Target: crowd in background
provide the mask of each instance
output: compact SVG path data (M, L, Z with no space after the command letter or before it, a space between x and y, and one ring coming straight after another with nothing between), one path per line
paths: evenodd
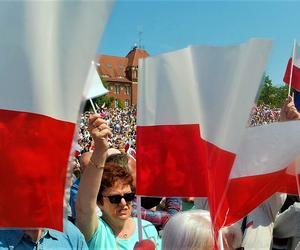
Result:
M253 107L250 115L249 124L250 127L262 125L278 121L280 116L280 108L270 108L270 106L268 105L261 105L259 106L255 106Z
M113 133L113 137L109 138L110 147L119 149L119 150L123 151L129 147L136 149L136 107L131 106L126 108L105 108L107 107L100 108L96 111L101 115L101 117L107 121ZM81 118L79 132L79 137L78 144L82 147L83 151L88 151L91 146L91 138L87 130L88 118L91 112L86 112L80 116Z
M109 125L113 132L113 136L110 140L110 147L116 148L122 151L129 147L136 149L136 107L132 107L120 108L109 108L105 107L97 109L97 112L101 114L101 117L108 121ZM272 108L267 105L261 105L259 106L254 106L251 111L248 126L252 127L266 124L279 121L280 112L280 108ZM82 147L83 151L88 151L91 146L91 138L87 130L87 126L88 118L91 112L85 112L81 117L79 133L79 137L78 144Z

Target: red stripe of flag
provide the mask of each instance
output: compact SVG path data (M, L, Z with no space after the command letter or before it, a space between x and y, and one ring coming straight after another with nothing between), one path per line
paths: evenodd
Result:
M5 110L0 110L0 152L6 152L1 154L1 161L3 165L0 169L0 198L1 202L0 211L0 227L31 227L62 228L63 224L63 203L66 178L66 170L75 124L68 122L60 121L47 116L30 113ZM21 212L23 216L21 221L17 215ZM61 216L50 216L53 214Z
M199 124L192 124L188 125L171 125L149 126L137 126L137 139L140 146L137 149L137 164L142 167L137 169L137 193L152 196L185 196L206 197L208 193L207 189L208 185L207 180L210 179L210 185L215 185L215 188L224 188L228 179L235 155L219 148L212 144L207 142L201 138ZM205 160L209 158L211 161L211 166ZM220 194L214 197L219 198ZM199 182L199 186L194 184Z
M294 64L293 69L291 83L291 87L295 89L299 92L300 90L300 68L295 65ZM290 58L288 62L285 74L283 80L287 85L289 84L290 80L291 69L292 59Z

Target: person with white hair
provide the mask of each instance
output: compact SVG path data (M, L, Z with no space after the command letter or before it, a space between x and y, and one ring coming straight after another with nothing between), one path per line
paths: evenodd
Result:
M167 223L164 228L162 236L162 249L165 250L189 249L192 250L209 250L214 248L213 230L209 214L210 213L198 210L191 210L187 211L178 213L172 217Z
M214 249L214 241L213 228L210 215L208 211L202 210L190 210L178 213L172 217L170 219L165 226L163 231L162 238L162 250L210 250ZM242 237L242 233L238 225L232 225L232 226L223 228L219 231L223 234L223 243L224 249L229 250L238 248L241 244Z

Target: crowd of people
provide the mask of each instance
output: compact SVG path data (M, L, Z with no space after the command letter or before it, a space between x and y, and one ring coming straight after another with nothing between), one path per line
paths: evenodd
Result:
M129 107L124 109L103 107L95 113L87 112L81 116L78 144L79 148L73 163L75 167L76 176L71 187L70 198L67 211L69 220L64 220L65 228L63 233L47 229L13 230L0 230L0 249L85 249L150 250L158 249L169 250L182 249L213 250L216 242L208 205L207 198L182 197L141 197L141 209L138 204L135 194L136 184L136 165L135 158L136 136L136 107ZM277 193L264 202L240 221L230 226L221 229L222 240L217 243L224 249L271 249L275 250L292 249L300 249L300 231L299 222L300 203L297 197ZM249 122L249 126L256 126L278 121L300 119L300 113L296 110L291 96L281 110L273 110L266 106L261 106L253 108ZM142 221L137 219L140 210Z
M250 114L249 125L250 127L257 126L279 121L280 115L280 108L270 108L270 106L269 105L261 104L263 105L255 106L253 107Z
M123 151L129 147L136 149L136 107L134 106L124 108L112 108L102 107L97 109L97 113L104 119L106 120L114 135L109 139L109 147L121 149ZM87 111L81 115L79 130L79 138L78 142L80 146L84 151L88 151L92 145L92 139L87 129L88 125L88 118L92 112Z

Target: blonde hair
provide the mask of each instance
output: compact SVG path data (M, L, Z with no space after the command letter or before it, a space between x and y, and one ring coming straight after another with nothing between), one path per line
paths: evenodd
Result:
M209 213L207 211L199 210L192 210L179 213L170 218L164 228L162 238L162 249L165 250L212 250L214 246L213 230L211 221Z

